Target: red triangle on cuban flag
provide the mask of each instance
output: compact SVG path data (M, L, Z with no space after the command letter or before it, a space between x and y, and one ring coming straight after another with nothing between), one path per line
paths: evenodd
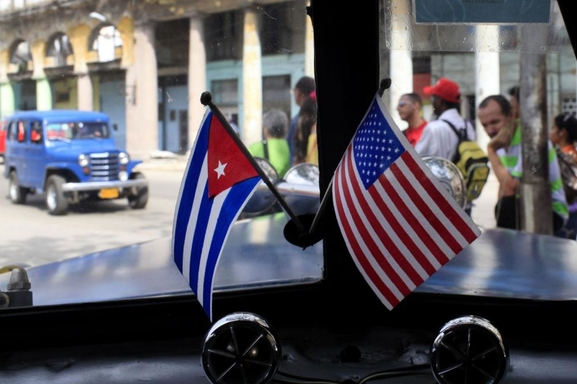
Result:
M221 122L212 113L208 142L208 187L209 199L225 190L244 180L259 176L257 172L223 126Z

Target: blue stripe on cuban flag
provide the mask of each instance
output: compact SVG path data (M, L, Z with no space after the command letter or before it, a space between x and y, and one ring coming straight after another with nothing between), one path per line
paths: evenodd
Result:
M173 226L173 254L176 265L188 282L208 316L212 321L212 295L214 276L222 250L233 224L261 180L252 166L246 167L247 160L238 147L232 140L212 112L207 111L204 118L186 168L177 202ZM210 185L220 183L220 187L214 195L209 197Z

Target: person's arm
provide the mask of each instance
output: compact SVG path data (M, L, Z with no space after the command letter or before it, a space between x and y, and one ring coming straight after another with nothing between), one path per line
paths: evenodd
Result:
M440 156L440 150L438 147L438 140L434 137L435 135L434 128L429 125L427 125L424 129L421 137L417 143L415 147L416 152L421 156Z
M511 175L501 162L496 150L494 141L491 141L488 146L488 157L493 171L499 182L500 186L500 190L499 197L508 196L512 196L516 194L520 183L519 179L512 176Z

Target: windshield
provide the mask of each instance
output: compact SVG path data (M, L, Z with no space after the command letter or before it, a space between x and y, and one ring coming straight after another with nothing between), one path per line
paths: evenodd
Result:
M45 126L48 141L74 141L80 145L77 154L41 154L39 142L31 139L31 124L20 143L29 144L28 151L9 150L2 164L0 211L11 219L0 221L0 290L4 289L14 267L27 268L33 288L39 280L53 289L35 293L38 303L51 304L192 293L174 264L173 243L175 224L193 220L175 217L182 195L184 178L208 108L200 102L202 93L207 92L231 129L254 157L267 160L263 167L287 205L280 204L262 180L232 226L215 273L214 289L231 291L324 282L327 270L327 241L338 245L338 226L322 222L314 240L305 248L287 234L294 229L296 216L310 226L326 192L319 184L332 178L333 157L340 159L344 149L323 145L321 114L317 123L317 97L324 97L315 82L315 33L305 0L277 1L251 6L180 1L177 7L165 2L103 2L83 1L70 3L64 16L50 11L51 0L0 3L0 121L22 111L87 110L105 113L111 124L64 120ZM433 89L442 78L458 84L454 121L467 127L483 152L494 138L478 106L488 96L500 95L519 107L518 121L538 121L523 136L536 164L542 160L542 143L549 143L552 155L561 144L549 140L556 116L577 111L576 59L556 0L535 1L521 12L507 2L459 2L458 11L440 6L430 9L428 0L381 0L378 39L380 79L392 79L381 99L397 125L416 146L427 123L442 120ZM518 205L512 231L547 234L548 240L575 242L577 233L569 231L565 238L556 235L553 226L542 228L540 216L527 214L534 206L558 209L564 224L570 217L571 201L549 194L545 200L538 194L563 185L548 177L561 169L548 167L543 179L527 180L529 163L518 156L509 183L534 201L501 200L503 185L491 162L479 196L462 205L481 232L500 227L501 209L508 201ZM113 139L120 154L112 156L110 148L81 147L80 139ZM353 131L360 120L351 126L325 127L325 142ZM157 271L165 271L171 279L157 279ZM189 236L181 238L183 247L193 241ZM333 109L347 109L346 100ZM497 260L493 247L487 258ZM70 290L69 283L84 287Z
M63 138L65 139L74 140L78 139L109 138L110 136L108 125L104 123L69 122L67 123L53 123L47 124L47 136L48 140L59 140Z

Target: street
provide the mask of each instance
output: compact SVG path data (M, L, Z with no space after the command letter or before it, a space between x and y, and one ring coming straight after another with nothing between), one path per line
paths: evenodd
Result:
M147 207L142 210L133 210L129 208L126 199L99 202L91 205L82 205L72 208L66 216L52 216L47 213L43 195L29 195L25 205L13 205L8 198L8 181L3 177L4 165L0 165L0 244L0 267L15 264L29 266L34 266L97 252L114 248L171 236L174 210L182 176L183 165L168 162L163 164L143 166L142 171L149 181L150 196ZM493 228L495 224L493 213L498 183L492 173L488 182L479 199L475 201L472 216L476 224L483 228Z
M137 243L145 242L167 236L171 236L173 215L182 175L182 169L141 169L149 181L149 199L146 208L141 210L133 210L129 207L126 199L103 201L90 205L83 204L72 208L66 216L52 216L47 213L44 201L44 195L29 195L25 205L13 205L8 197L8 181L3 175L4 165L0 165L0 267L17 264L17 265L34 266Z

